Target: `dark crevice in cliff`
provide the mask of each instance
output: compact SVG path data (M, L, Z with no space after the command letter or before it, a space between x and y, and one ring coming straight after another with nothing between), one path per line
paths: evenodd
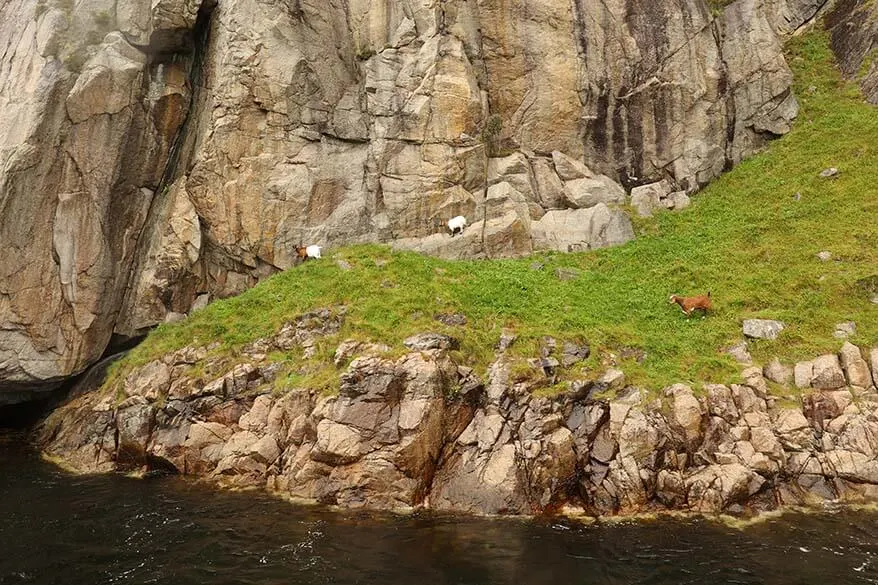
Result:
M711 31L713 35L722 67L718 90L721 98L725 100L725 118L726 132L724 148L724 171L730 171L734 164L733 152L737 120L737 111L734 88L730 83L729 68L723 51L724 33L718 20L711 20Z
M126 289L120 309L126 307L128 297L134 292L132 288L137 281L137 276L144 264L150 243L150 228L160 222L160 216L165 210L168 204L168 193L172 184L186 171L197 132L198 114L204 101L203 88L203 73L205 58L209 44L213 12L216 6L216 0L204 0L198 13L194 27L189 33L188 41L184 45L186 53L160 53L153 55L150 66L156 66L169 60L188 59L187 86L190 90L189 103L182 121L171 143L163 172L151 200L144 225L134 245L136 251L134 260L129 268ZM131 335L114 333L114 340L124 345L136 345L149 330L140 330Z
M103 359L114 354L126 352L134 348L145 339L145 335L135 335L131 336L113 333L101 359Z
M197 123L197 113L198 107L201 102L202 78L205 56L209 42L213 11L216 6L215 2L208 1L204 3L199 11L192 34L193 41L188 80L192 93L189 107L183 122L171 146L166 165L158 190L159 194L179 176L179 163L193 124Z
M94 365L57 387L48 386L42 391L36 391L27 400L14 404L0 405L0 428L29 429L39 422L42 418L66 401L98 387L102 384L110 365L125 355L126 351L116 350L112 352L106 352Z
M10 405L0 406L0 429L27 429L34 425L46 411L48 407L48 397L39 397L41 398Z

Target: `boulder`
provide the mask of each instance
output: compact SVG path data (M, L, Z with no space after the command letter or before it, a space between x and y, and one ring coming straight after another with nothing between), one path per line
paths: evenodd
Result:
M739 418L740 414L732 393L730 389L724 385L714 384L709 384L704 387L707 392L707 404L709 413L713 416L719 417L730 423L736 422Z
M733 504L742 502L761 489L765 480L751 470L739 463L710 465L685 479L687 498L690 508L695 511L711 513L721 512Z
M551 153L552 160L555 171L562 181L567 181L585 178L593 178L594 174L585 164L578 160L572 158L562 152L556 150Z
M863 388L867 388L872 384L871 374L867 363L863 358L859 348L849 342L845 342L839 353L842 368L843 368L848 385Z
M856 335L856 323L852 321L847 321L835 325L835 330L833 336L838 339L846 339L855 335Z
M845 386L846 381L838 357L834 354L828 354L819 357L813 361L813 372L811 385L815 388L826 390L837 389Z
M439 349L448 350L453 350L459 348L459 341L453 337L443 334L428 332L414 335L404 340L403 344L408 348L414 351L423 351Z
M744 379L746 385L754 389L760 397L765 397L768 391L768 387L764 378L763 375L762 369L754 366L749 368L744 369L741 374Z
M804 451L812 448L815 442L814 437L814 433L808 420L799 409L781 409L775 418L774 428L778 436L783 447L788 450L795 451Z
M668 201L672 202L672 209L677 210L681 210L689 207L691 203L691 199L685 191L679 191L672 193L668 197Z
M583 209L590 208L599 204L619 204L624 203L626 195L624 189L617 183L605 175L599 175L592 178L580 178L566 181L564 185L567 201L571 207Z
M772 340L776 339L778 335L784 328L785 324L777 320L755 319L745 319L743 322L743 334L747 337L751 338Z
M561 364L566 368L588 358L590 354L590 348L588 344L578 344L570 342L565 342L563 345Z
M797 362L794 367L794 382L796 387L802 389L811 387L811 382L813 378L813 361L803 361L801 362Z
M198 451L209 445L223 444L235 433L232 429L219 423L209 422L195 422L189 428L188 435L185 442L185 447Z
M726 349L725 352L733 358L739 363L745 365L752 365L753 362L751 354L749 353L746 341L743 341Z
M839 449L826 452L826 462L829 468L840 478L859 483L878 484L878 462L875 458L874 454L868 455L859 452Z
M624 373L620 370L614 368L610 368L598 379L598 383L607 388L617 389L620 388L624 385L625 377Z
M666 179L658 182L636 187L631 190L631 197L630 202L640 217L648 217L652 215L655 210L674 207L674 199L669 200L670 206L666 203L672 192L672 186Z
M310 455L311 459L333 465L341 465L351 463L359 459L364 453L363 439L359 432L349 426L324 419L317 426L317 441Z
M556 250L565 252L582 251L624 244L634 238L634 232L630 220L623 211L610 208L602 202L588 209L553 210L548 212L532 225L533 247L538 250Z
M794 373L792 368L783 364L775 357L772 361L763 368L763 375L768 379L778 384L785 386L789 385L793 380Z
M274 401L270 395L262 395L257 397L249 411L242 416L238 422L239 427L243 430L258 432L264 430L267 424L269 415Z
M670 400L670 413L668 419L671 428L682 436L687 449L693 449L699 444L702 434L702 410L701 405L692 392L691 388L682 384L676 384L665 390L665 394Z
M558 209L563 209L569 205L563 182L556 172L551 159L539 157L531 159L534 179L536 186L540 204L545 210Z

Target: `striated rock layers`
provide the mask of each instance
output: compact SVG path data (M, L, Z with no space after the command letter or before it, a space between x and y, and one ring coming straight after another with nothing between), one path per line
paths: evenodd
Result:
M489 257L525 254L535 248L574 250L622 243L634 235L618 205L632 186L665 180L676 190L690 193L788 128L797 110L779 38L811 18L823 4L812 0L738 0L715 14L702 0L610 1L380 0L126 0L116 1L8 0L0 4L0 247L0 380L7 389L55 381L82 370L102 354L114 334L129 338L210 298L238 293L275 271L293 265L296 243L332 245L365 241L396 241L398 246L453 257ZM444 231L445 220L460 213L471 221L462 238L452 240Z
M769 395L759 367L747 369L743 385L708 385L697 396L688 385L676 384L651 397L643 389L621 388L612 400L595 398L596 391L606 391L615 382L576 382L567 393L549 397L535 396L529 383L515 381L502 349L483 380L450 358L455 339L428 333L406 342L415 349L395 360L379 356L388 349L350 340L338 347L336 363L345 367L337 395L324 395L290 385L266 357L268 352L312 348L316 336L339 331L340 318L325 310L288 323L276 336L258 341L243 350L235 361L223 362L206 348L187 347L140 367L103 392L82 395L55 411L39 429L44 453L80 471L153 470L179 472L235 487L259 486L292 498L346 506L389 509L421 506L480 514L531 514L567 510L606 515L673 509L710 513L759 511L792 504L815 504L830 500L857 502L878 499L878 397L868 364L857 347L846 343L840 368L837 356L825 356L828 366L813 365L813 390L802 403L784 404Z

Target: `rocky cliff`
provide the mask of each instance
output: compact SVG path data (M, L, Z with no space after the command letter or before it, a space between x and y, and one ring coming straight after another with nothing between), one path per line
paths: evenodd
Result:
M294 262L294 245L381 241L450 257L487 257L524 254L535 248L580 249L620 243L634 235L619 205L633 186L663 180L673 190L690 193L788 128L797 110L780 38L812 20L825 3L812 0L738 0L721 8L701 0L528 1L438 0L315 2L308 0L122 0L5 0L0 6L0 240L0 372L5 397L63 379L95 362L114 337L123 340L211 298L235 294ZM453 240L443 233L445 220L459 213L471 219L464 237Z
M285 324L276 335L252 343L234 357L220 357L209 347L186 347L131 371L101 392L86 393L55 411L39 429L44 453L81 472L166 471L206 478L227 486L265 488L291 498L354 507L391 509L417 507L482 514L524 514L554 512L621 515L663 510L748 513L789 505L871 501L878 497L878 347L867 356L849 342L840 351L796 366L796 384L808 388L800 399L780 399L770 393L759 367L743 370L744 384L706 385L697 392L682 383L654 392L625 386L618 372L570 384L568 392L543 397L516 375L506 351L515 338L504 337L484 377L452 360L455 338L429 332L406 340L407 353L397 358L386 357L387 348L356 341L343 342L334 354L342 379L337 393L322 394L295 386L268 357L273 352L308 352L318 337L338 333L344 314L322 309ZM571 367L588 351L567 343L552 367Z
M878 105L878 5L867 0L845 0L836 3L827 16L826 23L831 32L832 45L842 71L849 78L857 79L864 94L870 103Z

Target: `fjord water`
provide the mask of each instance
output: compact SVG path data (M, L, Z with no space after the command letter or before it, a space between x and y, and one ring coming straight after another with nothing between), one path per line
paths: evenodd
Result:
M166 583L181 584L468 584L515 583L532 585L566 583L613 584L735 583L740 584L809 584L878 583L878 514L852 510L808 515L789 514L740 529L704 520L669 520L584 526L553 520L478 519L421 514L405 517L296 506L258 492L225 492L175 478L140 480L114 475L74 477L41 460L21 440L0 437L0 584L21 583L77 585Z

